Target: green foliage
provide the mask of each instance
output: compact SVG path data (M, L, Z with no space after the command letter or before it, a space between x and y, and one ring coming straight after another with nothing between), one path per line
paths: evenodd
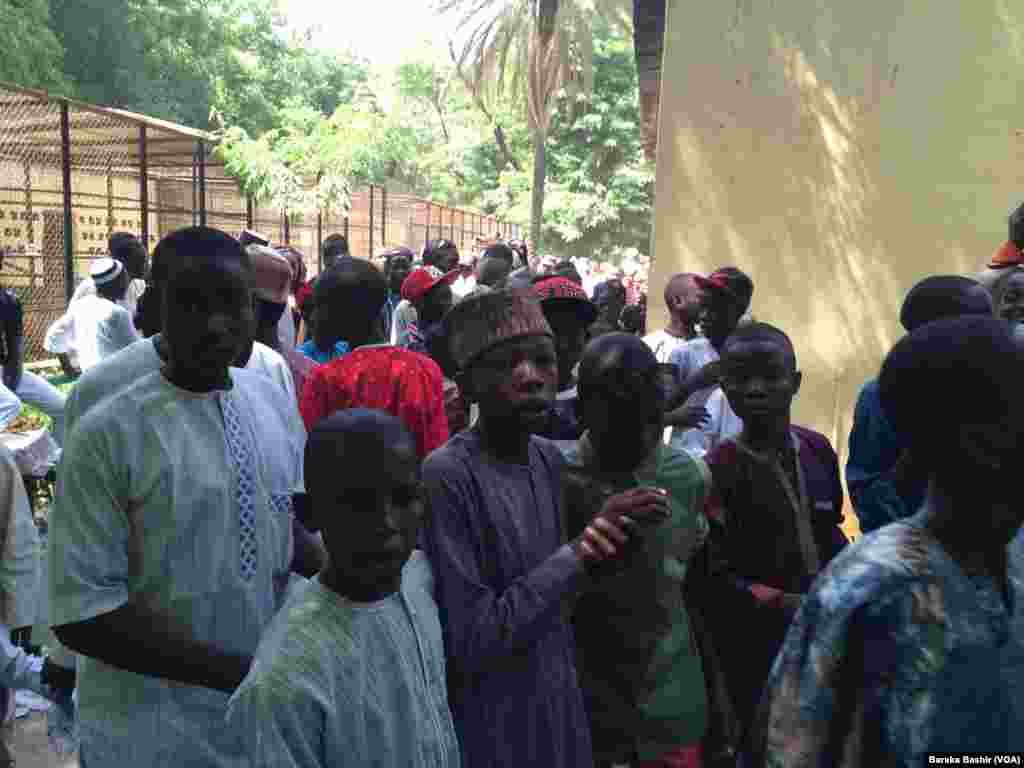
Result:
M197 127L208 127L211 110L215 110L230 123L258 133L278 126L283 121L279 112L295 98L328 116L341 104L350 100L368 77L368 65L351 57L313 49L302 39L289 39L275 0L50 0L54 29L65 51L63 67L76 95L89 101L123 107Z
M634 56L629 36L600 21L594 27L594 84L590 97L562 94L548 144L548 179L544 218L545 250L569 256L582 256L617 261L627 252L647 253L653 201L653 171L642 158L638 120L639 110ZM503 173L499 183L485 193L490 209L499 216L518 221L528 220L531 173Z
M530 224L536 142L543 137L546 190L542 233L545 252L615 259L629 250L647 251L651 213L652 171L641 159L636 69L624 1L605 0L441 0L441 4L461 17L451 19L456 38L450 49L419 46L392 72L380 72L353 55L319 50L308 35L290 31L276 0L0 0L0 36L6 55L0 62L0 78L216 131L227 168L257 200L270 202L295 216L348 209L352 189L370 182L451 205L475 207L521 225ZM531 96L527 73L540 64L553 67ZM535 38L550 33L552 61L540 60Z
M3 52L0 62L0 80L26 86L60 92L68 87L63 74L63 50L59 41L51 28L47 0L0 0L0 48Z

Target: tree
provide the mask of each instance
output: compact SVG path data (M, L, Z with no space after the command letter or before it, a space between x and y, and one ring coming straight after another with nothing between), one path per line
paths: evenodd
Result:
M49 10L46 0L0 0L0 48L3 52L0 62L0 81L10 82L24 86L60 92L66 89L67 85L63 75L63 50L50 25Z
M535 248L541 248L548 142L556 98L561 91L588 93L591 80L592 52L591 22L598 13L597 0L443 0L439 8L441 14L461 14L455 30L464 38L461 45L452 44L452 54L457 70L482 108L488 112L488 96L501 95L507 90L522 98L533 137L534 161L531 193L531 237ZM607 3L599 9L611 17L622 18L617 3Z
M557 100L557 115L549 144L548 192L544 217L544 241L550 249L565 256L581 256L616 261L648 251L653 198L653 173L641 150L641 134L638 122L637 74L630 38L599 19L594 24L594 83L590 97L564 95ZM530 178L525 173L506 172L499 183L484 194L485 209L511 221L524 220L529 214Z

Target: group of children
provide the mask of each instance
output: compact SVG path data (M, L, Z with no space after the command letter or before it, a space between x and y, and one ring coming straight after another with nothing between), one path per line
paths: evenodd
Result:
M790 421L802 380L793 344L782 330L749 318L754 282L735 267L673 278L665 290L672 323L647 339L615 329L571 273L514 276L512 248L491 245L474 290L456 302L458 250L442 241L419 267L406 248L389 253L384 272L335 244L303 307L309 342L282 334L304 277L289 255L206 228L189 228L164 237L154 253L138 340L86 367L65 404L66 437L49 537L51 623L60 642L76 654L82 766L547 766L563 768L915 764L930 750L1012 749L1024 720L1017 684L1024 671L1024 626L1013 606L1024 585L1010 475L1024 420L1012 387L1024 371L1024 337L1011 326L1024 303L1024 278L1008 273L997 295L965 278L930 277L910 291L900 318L908 331L860 398L847 473L856 510L874 504L881 531L847 546L838 458L827 438ZM935 419L931 397L963 405L957 419ZM52 663L48 679L70 684Z

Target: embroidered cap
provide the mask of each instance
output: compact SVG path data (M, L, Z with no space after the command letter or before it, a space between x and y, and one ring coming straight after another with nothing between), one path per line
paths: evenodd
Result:
M573 308L584 324L589 325L597 319L599 311L596 305L590 301L585 291L573 281L564 277L545 277L533 283L532 290L544 307L561 305Z
M253 274L253 291L256 297L268 302L281 304L287 302L292 278L292 268L288 259L269 247L258 245L249 245L246 250L252 266Z
M542 312L539 300L528 290L489 291L466 299L456 305L445 318L452 360L458 369L464 370L479 356L495 346L504 342L519 338L542 335L554 336Z
M109 283L118 278L124 269L123 265L119 262L109 257L105 257L94 260L90 267L90 275L95 285L97 286Z

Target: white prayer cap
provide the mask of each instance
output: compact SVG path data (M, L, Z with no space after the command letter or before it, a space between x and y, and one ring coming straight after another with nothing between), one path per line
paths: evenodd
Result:
M122 272L124 268L120 262L108 257L103 257L93 261L90 267L90 275L94 282L97 286L109 283L116 279Z

